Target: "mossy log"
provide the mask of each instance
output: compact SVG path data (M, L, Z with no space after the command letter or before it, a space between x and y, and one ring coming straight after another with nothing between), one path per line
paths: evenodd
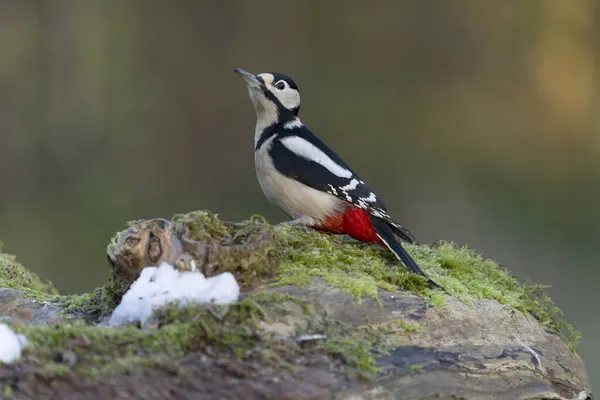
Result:
M114 237L107 248L112 279L93 293L64 297L18 264L12 257L0 255L0 288L0 299L7 299L0 311L16 330L27 335L31 344L19 362L0 366L0 393L4 398L139 399L199 398L208 399L415 399L442 398L481 399L592 399L584 364L575 349L578 336L539 286L520 283L506 270L469 249L449 243L406 247L422 268L451 294L430 289L422 278L409 273L383 248L359 243L348 238L285 225L271 226L258 216L240 223L222 222L212 213L199 211L164 220L136 221ZM243 293L239 302L228 306L190 304L183 307L170 305L158 310L140 326L109 327L103 322L143 267L166 261L182 269L198 269L210 276L229 270L242 283Z

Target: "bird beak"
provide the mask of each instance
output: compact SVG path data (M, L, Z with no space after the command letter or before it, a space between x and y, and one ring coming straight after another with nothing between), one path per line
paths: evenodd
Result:
M235 72L246 82L248 87L251 88L259 88L261 83L260 82L255 75L252 74L240 68L234 68L234 72Z

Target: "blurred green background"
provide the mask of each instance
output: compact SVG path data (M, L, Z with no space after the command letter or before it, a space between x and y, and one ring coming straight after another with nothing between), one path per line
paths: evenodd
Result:
M6 250L65 292L89 291L107 278L105 248L111 235L129 221L206 208L219 213L223 219L239 220L259 212L275 223L285 218L262 197L253 169L254 113L242 81L231 70L237 66L253 72L278 71L293 76L302 91L302 120L342 155L385 200L392 214L425 243L441 239L467 244L511 269L517 276L553 286L548 292L584 335L580 349L596 388L600 385L599 251L600 241L600 2L596 1L319 1L12 1L0 1L0 237Z

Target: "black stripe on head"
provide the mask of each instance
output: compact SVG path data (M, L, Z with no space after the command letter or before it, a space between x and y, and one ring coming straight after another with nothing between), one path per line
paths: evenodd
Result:
M267 72L272 75L273 75L274 79L273 84L281 80L283 80L287 83L289 87L298 91L299 92L298 86L296 84L291 78L283 74L275 72Z
M277 106L280 121L284 121L291 120L297 117L298 113L299 107L291 110L285 107L273 93L265 87L263 90L263 95L271 101Z

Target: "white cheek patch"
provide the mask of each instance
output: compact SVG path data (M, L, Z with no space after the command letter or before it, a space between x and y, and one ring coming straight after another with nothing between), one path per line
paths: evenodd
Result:
M352 172L338 164L322 151L311 143L297 136L292 136L281 139L281 141L287 148L298 156L302 157L308 160L313 161L321 165L334 174L340 177L344 177L348 178L352 176Z
M275 89L270 89L280 101L284 107L291 110L299 107L300 103L300 96L298 91L294 89L288 87L282 91L278 91Z

